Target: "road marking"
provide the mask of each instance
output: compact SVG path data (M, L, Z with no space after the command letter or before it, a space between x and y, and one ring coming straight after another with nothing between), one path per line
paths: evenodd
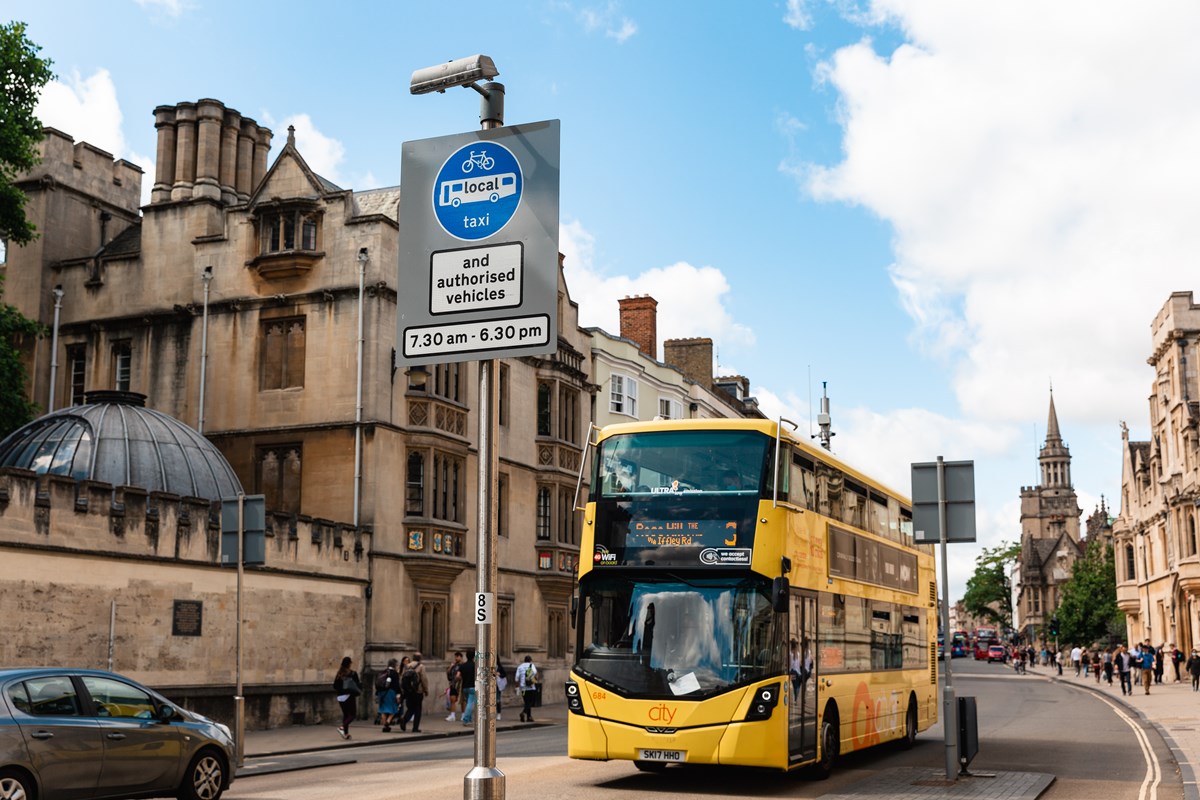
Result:
M1162 776L1159 764L1143 728L1121 708L1106 698L1100 695L1094 695L1110 707L1135 733L1147 764L1147 773L1140 790L1138 800L1157 800L1157 788L1161 780Z

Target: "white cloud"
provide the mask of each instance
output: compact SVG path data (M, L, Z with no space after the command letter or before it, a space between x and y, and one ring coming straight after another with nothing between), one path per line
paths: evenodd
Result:
M787 0L784 22L791 27L801 30L807 30L811 28L813 23L812 16L808 9L808 5L807 0Z
M101 69L85 79L76 70L61 80L52 80L43 89L35 109L35 114L44 126L54 127L70 136L77 142L85 142L110 153L116 158L126 159L142 168L141 203L148 204L154 176L154 159L128 149L123 129L123 116L112 77L107 70Z
M564 271L571 296L580 306L580 325L600 327L611 333L620 333L618 299L627 296L647 294L657 299L657 328L661 342L662 338L711 337L716 345L753 345L755 338L752 328L735 321L723 303L731 288L721 270L711 266L696 266L683 262L652 268L634 276L604 274L594 266L595 238L577 221L568 221L560 226L560 249L564 256Z
M622 44L638 32L637 24L621 13L619 4L613 1L600 6L584 7L577 12L578 17L587 32L601 31L606 37L611 38Z
M875 0L872 13L901 27L908 43L882 56L869 40L838 50L821 74L840 95L845 160L831 166L785 164L815 197L862 205L892 224L895 233L892 281L914 323L917 343L951 370L959 405L970 418L1015 421L1039 412L1050 380L1070 395L1089 398L1077 411L1077 424L1143 416L1150 321L1172 291L1188 288L1200 236L1192 217L1200 199L1200 161L1193 156L1200 133L1200 106L1186 102L1200 78L1200 51L1192 45L1200 26L1200 7L1190 3L1133 7L1113 2L969 4L907 0Z
M155 18L178 19L186 10L190 10L194 6L184 0L135 0L138 6Z
M345 179L341 173L341 165L345 158L345 146L338 140L327 136L318 130L308 114L301 113L287 117L274 129L275 139L279 140L281 130L285 137L288 126L295 126L296 146L304 160L312 170L322 177L344 188L352 188L342 185ZM353 188L369 188L364 185Z

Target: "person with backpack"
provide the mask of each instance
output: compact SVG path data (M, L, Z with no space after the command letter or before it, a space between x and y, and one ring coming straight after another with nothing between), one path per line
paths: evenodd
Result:
M539 677L537 669L533 663L532 656L526 655L522 664L518 666L515 674L518 690L522 697L523 709L520 715L521 722L533 722L532 709L535 702Z
M411 661L404 670L400 678L400 690L404 700L404 713L400 721L401 731L406 731L410 720L413 724L412 732L416 733L420 732L420 726L423 702L429 691L428 681L422 661L423 655L418 651L413 656Z
M394 657L387 661L387 666L379 675L376 682L376 689L382 693L382 698L379 706L382 724L382 732L387 733L391 731L391 724L399 713L398 696L400 684L400 675L397 668L398 662Z

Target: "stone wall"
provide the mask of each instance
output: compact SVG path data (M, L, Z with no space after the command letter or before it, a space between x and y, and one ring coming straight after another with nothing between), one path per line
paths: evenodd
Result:
M0 666L61 665L107 669L126 674L203 713L231 723L237 674L237 570L220 566L219 504L127 487L36 476L31 471L0 469L0 608ZM329 687L341 657L348 654L359 664L365 646L365 593L370 532L315 519L269 515L264 566L245 567L243 581L242 676L249 728L334 719L337 712Z

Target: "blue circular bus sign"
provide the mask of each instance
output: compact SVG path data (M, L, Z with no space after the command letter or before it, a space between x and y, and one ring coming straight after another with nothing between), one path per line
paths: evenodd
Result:
M448 234L460 240L478 241L498 233L511 220L520 204L523 186L520 164L511 151L497 142L476 141L459 148L442 164L433 184L433 210L440 225Z

